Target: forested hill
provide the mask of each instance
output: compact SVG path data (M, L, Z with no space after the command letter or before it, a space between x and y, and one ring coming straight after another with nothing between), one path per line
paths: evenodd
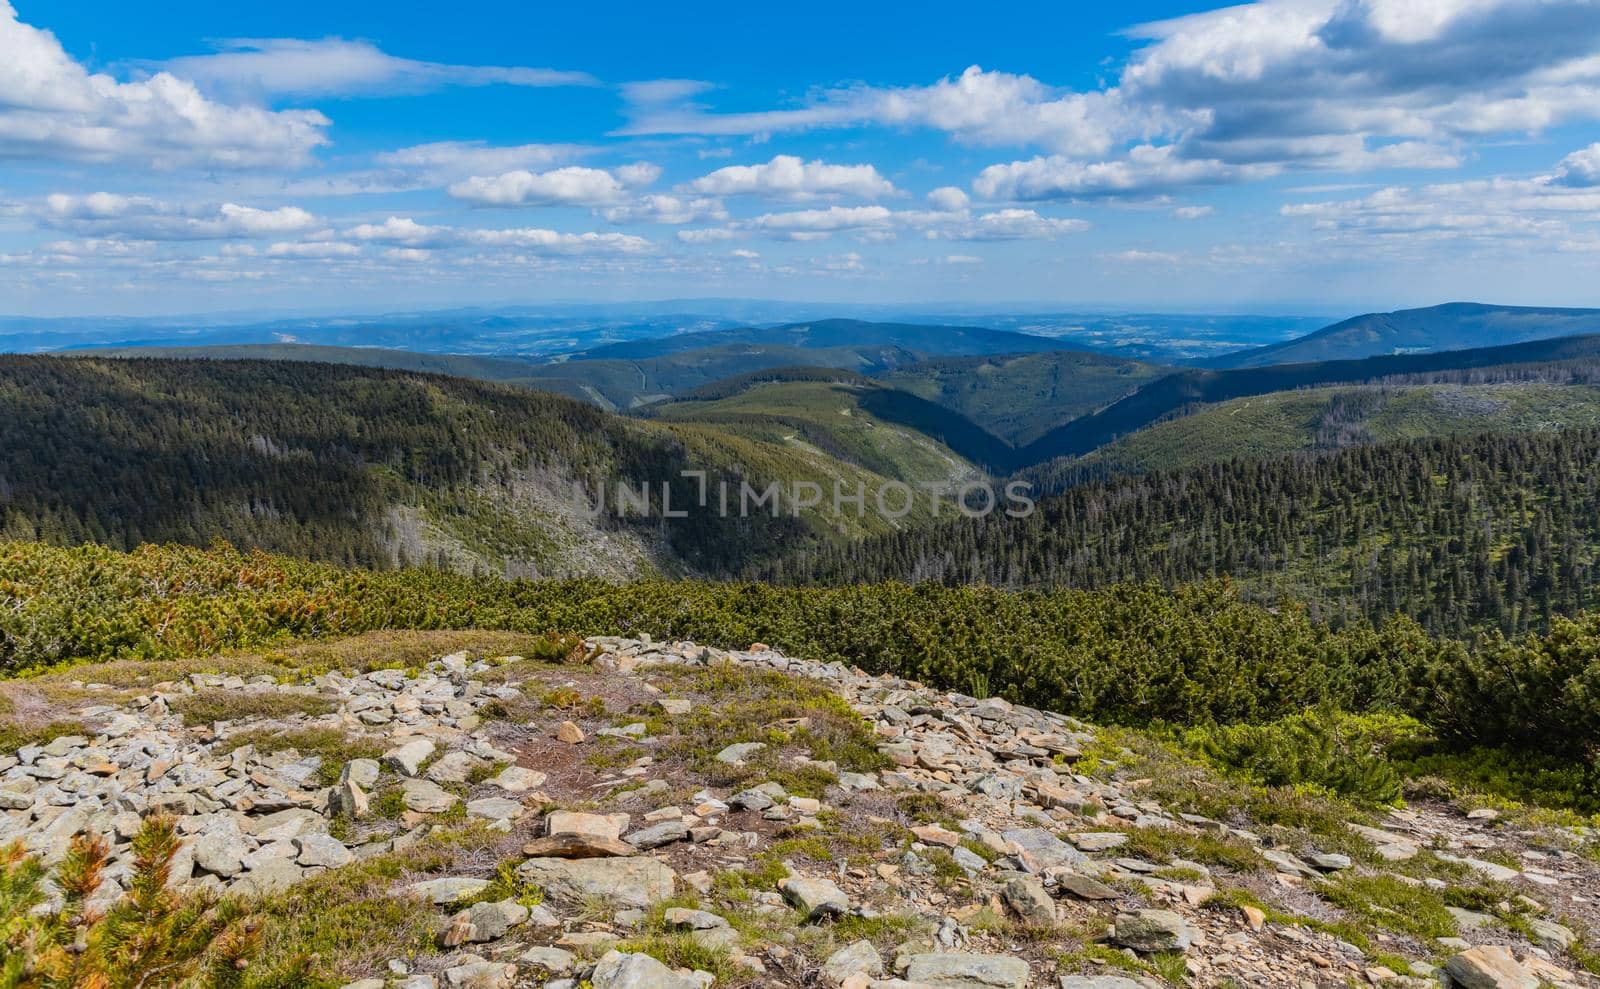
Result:
M854 582L899 579L1041 587L1094 587L1118 581L1153 579L1172 585L1210 575L1232 575L1262 597L1294 596L1308 601L1319 616L1335 620L1407 612L1435 631L1457 635L1488 626L1512 632L1545 626L1550 616L1594 606L1600 527L1600 428L1553 433L1440 438L1260 461L1238 461L1085 484L1041 503L1027 519L966 519L844 548L792 555L769 575L792 581Z
M1051 430L1017 452L1016 463L1019 468L1041 463L1060 456L1081 456L1121 436L1178 413L1190 406L1319 385L1383 380L1389 378L1521 364L1560 362L1600 357L1600 334L1490 347L1422 354L1401 354L1346 360L1277 365L1229 370L1184 369L1153 381L1117 402Z
M802 466L795 451L621 418L568 398L458 378L306 362L127 360L0 356L0 535L67 545L91 541L121 548L165 540L203 546L216 539L325 561L380 566L420 563L514 574L631 576L685 568L714 572L820 535L812 519L757 513L748 518L660 518L659 501L649 516L626 520L579 511L571 484L674 485L675 502L687 505L698 482L680 477L681 469L706 469L712 481L748 477L756 484ZM858 469L829 460L822 466L851 478Z

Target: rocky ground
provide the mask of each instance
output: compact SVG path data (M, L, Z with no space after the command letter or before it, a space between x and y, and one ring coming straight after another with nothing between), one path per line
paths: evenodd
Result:
M371 931L373 950L334 961L360 989L490 986L622 987L789 986L1117 989L1158 985L1331 987L1351 984L1485 987L1596 986L1582 932L1600 917L1600 871L1585 829L1440 802L1340 815L1309 799L1240 789L1157 747L1055 714L783 656L758 645L738 652L603 637L566 665L457 652L412 668L293 675L200 673L146 685L95 682L92 668L51 695L16 693L9 703L60 708L63 730L0 757L0 844L16 840L50 862L83 830L107 834L115 850L101 902L119 897L132 862L128 843L144 814L174 814L185 841L171 874L175 886L270 899L368 864L388 866L380 893L421 918L428 942L381 958L387 934Z

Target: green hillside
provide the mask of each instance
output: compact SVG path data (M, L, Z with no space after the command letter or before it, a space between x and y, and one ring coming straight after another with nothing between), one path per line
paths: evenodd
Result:
M868 373L919 361L923 355L892 346L870 344L821 348L810 348L773 344L734 343L634 359L577 359L538 366L513 379L516 384L559 393L597 404L611 411L629 411L725 378L776 367L800 365L845 369Z
M1084 476L1182 469L1206 463L1461 433L1549 431L1572 427L1600 426L1600 388L1590 384L1554 384L1538 382L1506 382L1497 384L1333 387L1280 392L1205 406L1193 413L1161 422L1120 438L1086 455L1057 466L1063 474L1073 470Z
M494 356L442 354L374 347L349 347L297 344L239 344L184 347L138 347L90 349L67 352L63 355L107 358L157 357L175 359L255 360L309 361L442 374L491 381L506 381L527 375L537 362L512 356Z
M1057 457L1083 455L1127 434L1200 404L1316 386L1381 381L1397 379L1468 381L1592 373L1600 357L1600 334L1473 349L1225 370L1184 369L1156 379L1124 398L1045 433L1018 451L1015 461L1020 468Z
M1470 303L1452 303L1429 307L1357 316L1286 342L1227 355L1211 362L1215 367L1236 368L1300 362L1355 359L1378 355L1489 347L1528 341L1600 332L1600 310L1499 306Z
M1026 354L939 358L879 373L878 377L889 385L957 411L1012 444L1026 444L1053 427L1118 400L1140 386L1171 371L1161 366L1077 350Z
M688 333L650 339L614 343L575 354L573 358L586 360L609 359L635 360L692 350L738 344L816 349L868 347L890 347L920 352L923 356L1000 354L1081 349L1074 345L1048 337L978 327L879 322L848 319L827 319L770 327L756 327Z
M823 371L790 375L785 369L775 372L760 372L728 385L720 383L702 391L714 397L673 401L651 410L654 418L663 422L703 424L729 434L785 445L801 452L816 451L904 483L939 482L957 484L982 477L982 470L970 459L934 437L949 433L959 448L965 435L983 434L955 414L885 388L859 376ZM916 413L929 413L922 423L910 423Z
M586 403L503 385L388 370L306 362L4 357L0 365L0 534L60 544L96 542L122 548L167 540L202 546L216 539L334 562L379 566L420 564L521 575L593 574L620 577L664 571L722 572L798 544L871 535L916 522L792 512L789 505L725 518L702 510L680 518L665 516L660 487L669 483L674 509L689 505L699 497L699 482L680 473L705 470L709 486L749 484L758 491L775 482L840 478L874 488L885 480L870 470L776 437L724 433L691 424L650 423L610 415ZM617 486L652 492L648 510L615 511ZM593 515L573 492L575 482L591 498L603 486L610 510Z
M1516 632L1545 627L1553 617L1596 606L1600 562L1600 427L1555 432L1466 434L1256 460L1240 460L1083 483L1041 503L1028 518L960 519L856 545L796 551L781 567L783 579L847 582L905 579L990 583L1011 587L1094 587L1126 580L1154 580L1171 585L1210 576L1231 576L1259 598L1306 601L1319 618L1341 621L1379 619L1399 611L1440 632L1457 636L1487 627Z

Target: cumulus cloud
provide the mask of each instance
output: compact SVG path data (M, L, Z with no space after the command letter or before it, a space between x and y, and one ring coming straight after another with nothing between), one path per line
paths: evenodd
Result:
M1133 148L1123 160L1085 163L1061 156L1041 157L986 167L973 182L974 191L983 199L1028 201L1065 199L1150 196L1196 185L1222 183L1253 175L1259 177L1275 172L1273 165L1238 166L1215 160L1185 159L1170 145L1158 147L1143 145Z
M271 38L267 39L231 39L221 42L216 53L171 59L162 66L170 73L199 83L209 91L245 97L386 96L398 92L421 92L452 86L480 86L497 84L538 87L598 84L588 73L537 68L455 65L401 58L384 52L368 41L333 38L314 40Z
M541 228L516 228L494 229L423 225L411 218L390 216L382 224L361 224L346 230L345 236L354 240L386 244L415 250L438 249L466 246L507 247L527 250L531 253L555 255L594 255L639 254L652 250L653 246L648 240L637 236L606 232L562 232Z
M213 206L174 204L146 197L132 197L103 192L86 195L51 194L34 213L44 225L85 235L126 240L169 241L272 237L309 230L321 224L314 215L298 207L287 206L274 209L262 209L230 203Z
M475 176L449 186L449 195L482 206L601 206L622 203L629 187L651 182L659 173L657 166L640 164L622 167L615 172L580 166L569 166L540 173L519 169L492 176Z
M698 244L732 240L738 236L738 231L730 227L713 227L690 230L681 230L677 232L676 236L679 241L690 244Z
M927 196L929 203L937 209L944 211L959 211L967 208L969 204L969 196L961 189L952 185L933 189Z
M1087 230L1090 225L1084 220L1045 217L1030 209L1009 208L982 214L956 221L930 226L925 234L931 238L971 241L990 241L1050 239L1061 235Z
M723 167L687 184L688 190L712 196L732 196L749 195L780 199L801 200L842 195L871 199L894 194L895 187L870 164L852 165L831 164L820 160L805 161L796 156L779 155L762 164Z
M661 88L632 103L626 134L762 135L811 129L873 126L935 128L962 144L1035 148L1043 153L996 166L976 189L980 195L1019 193L1021 199L1154 196L1191 185L1252 180L1292 170L1440 169L1458 167L1470 142L1489 136L1533 133L1570 121L1600 119L1600 23L1591 0L1488 0L1420 4L1406 0L1260 0L1136 27L1128 33L1141 44L1118 75L1101 88L1074 92L1028 76L974 67L924 86L852 86L818 91L796 108L725 114L705 106L705 87Z
M1558 164L1554 173L1554 180L1561 185L1580 188L1600 186L1600 142L1566 155Z
M895 214L887 208L880 206L847 207L833 206L827 208L763 214L748 221L753 228L768 232L784 234L795 233L830 233L839 231L888 226L895 219Z
M1216 212L1213 206L1189 206L1179 207L1172 210L1173 217L1180 220L1195 220L1210 216Z
M896 211L880 206L850 207L833 206L828 208L764 214L747 221L747 226L756 231L789 240L817 240L835 233L848 232L866 240L890 239L898 230L920 231L925 238L967 241L992 241L1052 238L1087 229L1089 225L1083 220L1045 217L1031 209L1005 209L983 213L909 210Z
M721 201L711 198L682 198L670 195L654 194L640 197L637 201L620 206L604 208L600 213L609 221L617 224L638 223L653 223L673 225L725 220L729 217Z
M206 98L193 83L164 71L139 81L121 82L106 74L92 74L68 56L54 35L21 22L9 0L0 2L0 158L140 163L165 168L194 165L223 168L298 167L307 164L315 148L327 143L328 119L314 109L273 111L259 107L226 105Z
M577 145L555 144L528 144L508 146L491 145L483 141L445 141L421 144L379 153L373 159L380 165L406 169L415 169L462 175L499 173L519 169L542 168L586 153L587 149Z
M356 257L362 252L358 245L333 241L312 241L310 242L281 242L270 245L263 254L270 258L311 259L330 259Z

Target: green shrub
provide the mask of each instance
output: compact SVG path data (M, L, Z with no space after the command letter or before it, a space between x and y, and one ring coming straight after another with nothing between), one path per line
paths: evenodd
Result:
M1224 771L1262 785L1277 787L1311 787L1366 803L1394 803L1401 798L1401 778L1385 755L1386 748L1397 740L1416 736L1425 731L1420 724L1406 717L1377 715L1357 716L1326 710L1312 710L1265 724L1205 727L1188 730L1183 737L1188 745Z

